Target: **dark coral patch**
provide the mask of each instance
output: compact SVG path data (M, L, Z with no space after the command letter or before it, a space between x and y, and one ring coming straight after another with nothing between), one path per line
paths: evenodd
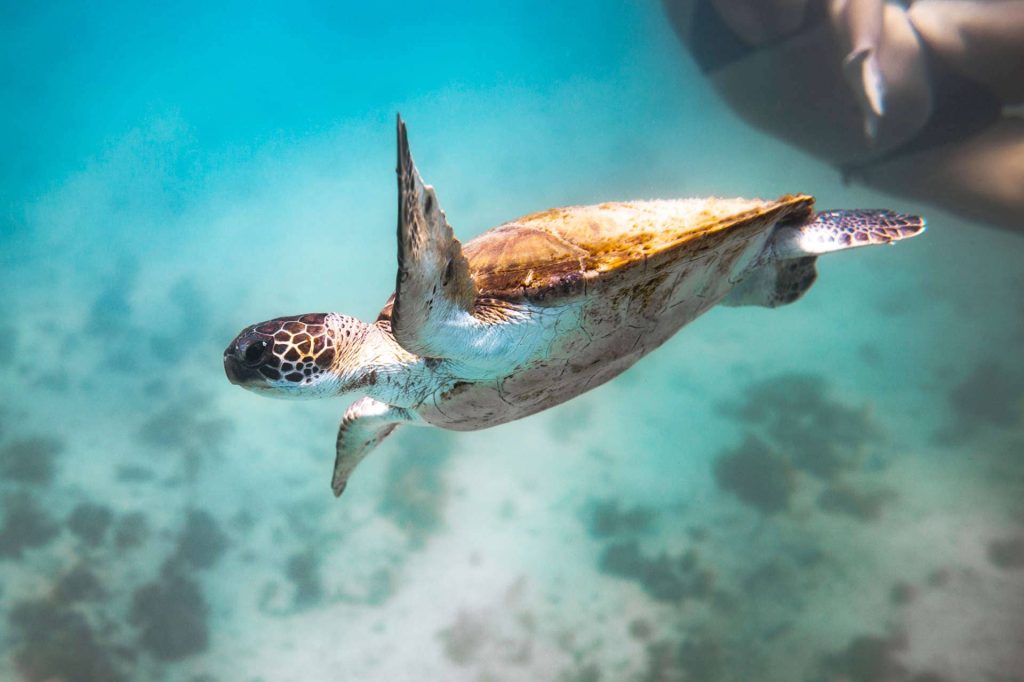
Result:
M976 427L986 423L1000 427L1009 427L1019 422L1022 416L1020 406L1024 396L1024 381L1013 372L992 363L982 363L967 378L950 392L949 399L952 406L969 426Z
M653 523L655 516L653 510L643 507L622 508L617 500L601 500L594 502L590 510L589 531L591 537L598 538L639 535L649 530Z
M877 682L906 680L908 671L898 658L899 653L907 644L898 638L870 636L861 636L852 640L844 651L827 656L822 664L828 675L828 679L840 679L852 682Z
M0 530L0 558L10 557L19 558L26 549L45 546L58 536L61 529L45 510L41 508L31 496L23 494L9 496L4 499L4 522Z
M109 507L89 502L85 502L77 505L72 511L67 520L67 528L81 540L91 546L97 546L105 540L107 532L113 520L113 514Z
M1024 569L1024 536L993 541L988 545L987 552L990 562L996 566L1005 570L1015 569L1019 570Z
M143 586L134 593L128 621L140 628L140 644L158 659L166 661L179 660L205 651L209 645L209 633L207 621L208 606L198 584L191 579L173 570L165 570L160 580Z
M14 650L13 658L24 678L32 682L47 680L65 680L79 682L121 682L126 679L110 652L102 645L86 618L77 611L60 603L47 600L21 601L10 611L9 620L17 646Z
M149 527L145 515L141 512L132 512L121 518L114 531L114 538L116 546L121 549L127 549L137 547L143 544L149 538Z
M757 438L748 436L746 441L738 448L720 456L714 466L715 480L720 488L734 494L743 502L759 510L762 514L769 515L788 509L791 497L796 487L795 471L790 463Z
M830 480L861 465L869 446L881 440L882 432L864 407L858 408L842 403L831 396L826 382L821 376L801 374L785 374L772 379L754 384L747 390L744 402L727 410L751 427L777 450L787 456L795 467L819 478Z
M661 554L655 557L646 557L635 540L614 542L606 548L601 557L599 567L602 572L622 578L636 581L651 598L658 601L678 602L688 598L702 599L711 595L714 583L714 573L700 567L696 551L692 549L678 555Z
M311 549L300 553L293 554L287 561L285 569L285 575L294 586L294 593L293 602L296 608L307 608L323 600L324 588L320 577L318 556Z
M191 567L203 569L212 567L222 556L228 545L228 538L214 517L203 509L196 509L189 511L185 526L180 537L176 557Z
M60 441L50 438L27 438L11 443L0 450L0 477L29 484L44 485L51 483L56 471L56 457L64 450L64 444Z
M894 497L893 493L885 491L862 491L847 484L841 484L837 483L829 486L822 492L817 501L818 507L829 513L849 515L862 521L873 521L878 519L881 515L884 505Z
M63 603L69 603L79 601L86 601L99 599L105 596L106 592L95 573L85 566L80 564L60 578L55 589L55 596Z

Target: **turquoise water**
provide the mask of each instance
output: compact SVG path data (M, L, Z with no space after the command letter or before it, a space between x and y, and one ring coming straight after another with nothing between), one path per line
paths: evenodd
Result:
M392 3L386 10L294 3L270 9L177 4L175 8L20 6L0 9L4 161L0 165L0 312L6 318L0 398L0 679L85 681L555 680L566 682L636 680L1019 680L1024 666L1024 370L1020 362L1024 241L913 202L842 184L836 172L742 125L704 84L655 3L531 2L510 8L444 9L421 3ZM221 350L244 325L279 315L334 310L372 320L394 286L394 119L396 110L406 118L417 163L464 240L512 217L547 207L635 198L813 193L822 207L883 206L928 215L929 233L905 244L822 257L820 280L803 300L784 309L715 309L615 381L554 410L492 430L461 434L422 430L401 431L365 461L340 501L328 489L335 431L345 402L272 402L227 384Z

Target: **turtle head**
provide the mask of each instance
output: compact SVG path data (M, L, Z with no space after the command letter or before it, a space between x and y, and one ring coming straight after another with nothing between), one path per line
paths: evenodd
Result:
M313 313L304 315L278 318L247 327L224 350L224 364L226 375L231 382L244 388L275 397L288 398L315 398L336 395L347 390L344 368L346 358L358 343L360 327L367 326L353 318L331 313Z

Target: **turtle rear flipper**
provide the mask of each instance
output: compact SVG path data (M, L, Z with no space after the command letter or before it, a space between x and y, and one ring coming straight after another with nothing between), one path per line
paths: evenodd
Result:
M922 217L878 209L834 210L817 213L814 219L804 224L779 227L772 239L771 247L774 258L798 258L863 246L886 244L920 235L925 229L925 221Z
M920 234L925 230L925 221L921 217L884 210L832 210L818 213L811 221L801 225L790 225L779 227L773 236L761 265L751 269L721 303L728 306L742 306L753 305L773 308L797 301L817 279L816 262L818 255L840 250L880 244L888 244Z
M722 305L735 307L744 306L758 306L772 308L795 302L808 290L817 278L816 264L817 256L807 256L800 258L777 260L771 260L752 270L736 285L722 301Z

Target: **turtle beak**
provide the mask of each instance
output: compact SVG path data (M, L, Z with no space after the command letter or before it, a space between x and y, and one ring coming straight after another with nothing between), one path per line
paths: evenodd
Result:
M237 343L233 342L224 352L223 360L225 373L229 381L233 384L245 387L261 381L262 378L257 371L244 365L241 360L240 353Z
M243 384L243 379L238 362L229 351L225 351L224 356L224 365L225 373L228 379L232 384L239 385Z

